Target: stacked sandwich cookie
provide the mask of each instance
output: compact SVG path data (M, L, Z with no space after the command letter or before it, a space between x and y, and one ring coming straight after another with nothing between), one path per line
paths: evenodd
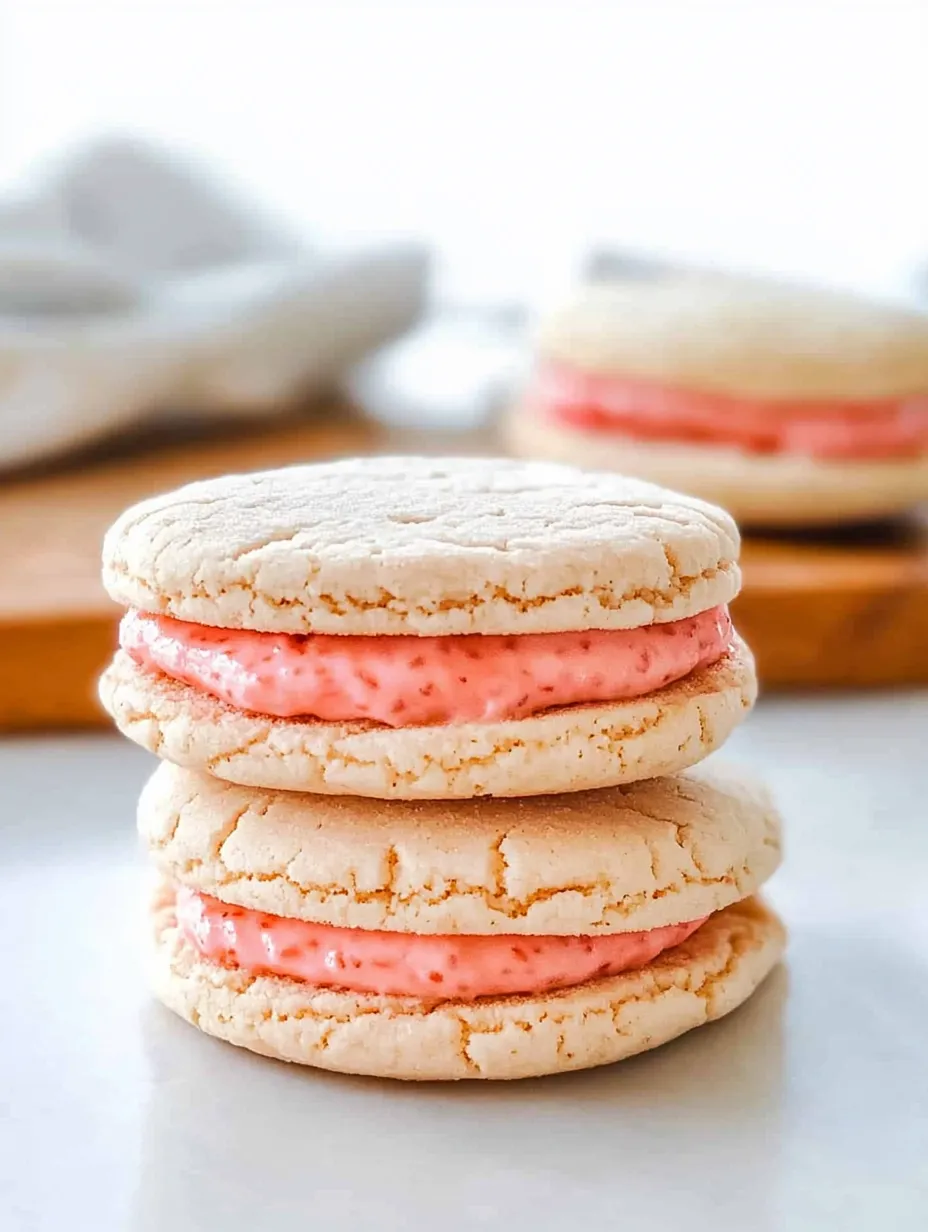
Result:
M665 276L660 278L588 285L541 325L535 374L506 424L510 443L519 455L604 467L684 489L726 506L743 524L793 526L832 524L897 515L928 498L928 317L899 307L867 302L849 294L745 278Z
M724 740L755 700L754 663L727 616L739 584L737 531L721 510L643 483L554 465L455 459L380 458L301 467L192 485L129 509L107 535L103 574L111 595L126 606L117 655L101 682L101 698L123 732L164 759L141 798L139 825L162 879L154 909L156 992L167 1005L209 1033L268 1055L342 1071L403 1078L518 1078L606 1063L656 1045L735 1007L753 991L782 953L783 927L753 895L779 861L779 821L766 792L729 774L690 769Z

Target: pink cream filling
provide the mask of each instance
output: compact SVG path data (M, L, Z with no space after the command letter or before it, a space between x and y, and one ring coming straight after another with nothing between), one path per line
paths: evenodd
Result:
M315 985L377 995L392 995L431 999L469 999L544 992L618 974L645 965L665 950L686 940L707 918L640 932L590 936L428 935L343 928L276 916L225 903L181 886L176 897L177 921L185 937L204 959L223 966L243 969L253 974L270 974Z
M646 695L720 658L730 647L733 634L727 607L720 606L679 621L619 631L569 632L513 636L463 635L442 637L299 635L216 628L134 611L127 612L120 627L120 644L136 663L209 693L236 708L282 718L309 716L335 723L370 719L393 727L521 718L546 709L580 703L613 702Z
M928 394L895 399L860 401L791 401L729 396L668 387L644 380L588 374L565 365L547 364L539 368L529 397L542 413L555 420L588 430L624 434L641 440L686 442L731 446L753 453L783 453L825 458L872 459L912 456L928 451Z

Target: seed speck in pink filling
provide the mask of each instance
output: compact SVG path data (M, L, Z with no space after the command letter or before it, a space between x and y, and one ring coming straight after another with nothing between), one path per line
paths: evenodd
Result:
M590 979L617 975L653 961L663 951L685 941L707 917L646 931L590 936L487 935L428 935L343 928L281 917L222 902L181 886L176 897L177 921L185 937L201 956L216 964L288 978L314 985L377 995L393 995L432 999L457 999L539 993L578 985Z
M136 663L217 697L237 709L283 718L310 717L333 722L372 720L392 727L518 719L556 706L616 702L646 695L720 658L731 647L732 625L725 605L682 620L627 630L570 632L510 636L461 635L444 637L300 635L214 628L132 610L125 614L120 629L120 644Z

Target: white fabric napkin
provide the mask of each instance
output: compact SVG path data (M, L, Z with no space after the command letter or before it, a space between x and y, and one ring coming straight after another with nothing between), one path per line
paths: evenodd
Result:
M340 379L352 366L410 327L423 313L429 260L425 248L407 243L331 252L312 247L251 205L237 200L206 174L142 143L120 140L101 143L60 162L28 196L0 203L0 467L30 462L157 414L273 412Z

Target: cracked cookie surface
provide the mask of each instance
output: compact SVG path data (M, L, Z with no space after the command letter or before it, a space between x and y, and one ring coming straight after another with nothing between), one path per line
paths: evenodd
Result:
M100 679L100 697L123 734L165 760L247 786L396 799L438 799L480 796L521 796L590 789L674 773L698 762L721 744L749 710L756 697L756 679L752 655L737 637L730 652L715 663L644 697L614 704L569 706L517 720L392 729L367 722L340 723L277 719L235 710L216 699L168 677L141 669L121 651Z
M778 918L756 898L720 910L687 940L636 971L543 995L435 1003L317 989L273 976L256 976L216 966L200 959L177 929L171 892L163 888L154 906L155 948L153 977L156 994L168 1007L205 1032L267 1056L341 1072L411 1080L508 1079L537 1076L607 1064L657 1046L729 1012L746 1000L779 960L786 934Z
M698 768L680 775L591 792L509 801L389 802L244 789L164 763L145 787L139 805L139 829L152 859L164 877L233 904L279 916L351 928L438 934L489 934L588 935L645 930L699 918L753 894L779 865L781 843L780 820L768 791L731 769Z
M703 502L613 474L588 473L552 464L480 459L377 458L356 459L204 481L146 501L127 510L105 536L103 577L110 596L126 606L208 625L294 633L381 634L519 633L622 628L678 620L732 600L740 585L738 531L728 514Z

